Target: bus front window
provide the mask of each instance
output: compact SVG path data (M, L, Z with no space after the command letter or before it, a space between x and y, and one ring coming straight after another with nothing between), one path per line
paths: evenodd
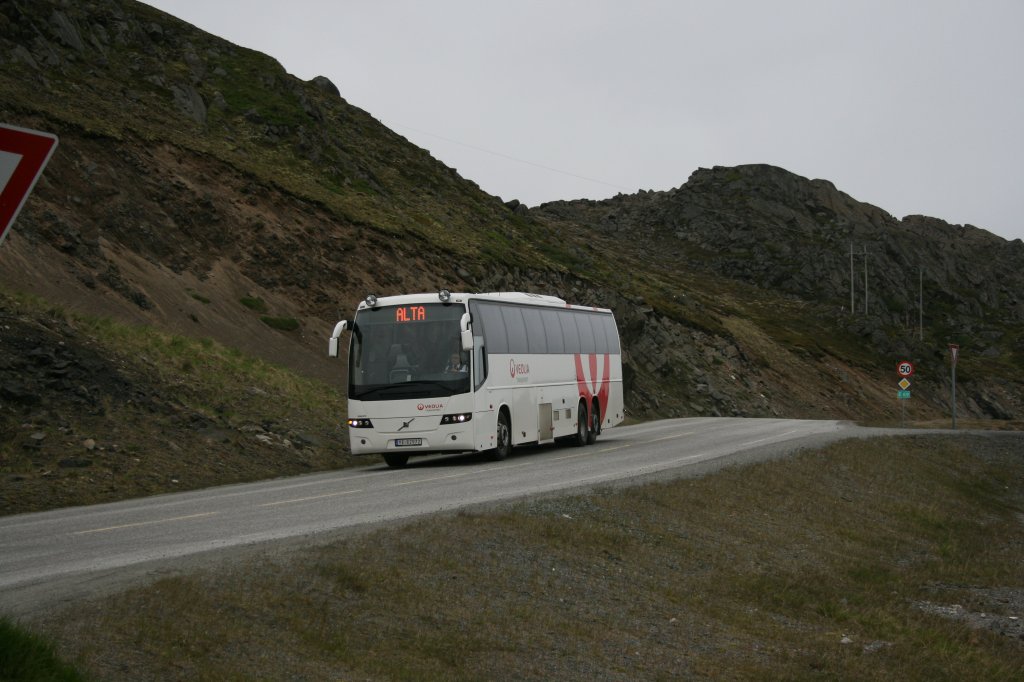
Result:
M469 354L461 350L459 324L465 306L430 303L404 306L394 306L360 310L354 318L349 377L349 397L362 400L379 400L440 397L469 391Z

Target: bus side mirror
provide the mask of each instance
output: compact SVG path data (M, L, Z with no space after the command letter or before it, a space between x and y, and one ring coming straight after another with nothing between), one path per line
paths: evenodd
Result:
M329 340L328 357L338 357L339 351L339 337L347 328L348 324L346 320L343 320L337 323Z
M471 351L474 347L473 331L470 326L471 318L469 312L462 315L460 322L461 336L461 348L465 351Z

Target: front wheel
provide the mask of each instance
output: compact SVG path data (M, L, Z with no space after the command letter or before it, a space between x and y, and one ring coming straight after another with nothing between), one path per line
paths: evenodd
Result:
M503 411L499 412L497 424L496 439L496 448L490 452L490 459L497 461L505 460L511 453L512 448L510 420L507 411Z

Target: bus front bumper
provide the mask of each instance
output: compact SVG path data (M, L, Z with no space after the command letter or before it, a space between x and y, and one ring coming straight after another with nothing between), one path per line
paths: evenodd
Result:
M465 431L455 431L445 432L440 430L427 433L404 434L400 433L380 433L365 429L349 428L351 453L356 455L401 452L412 455L440 452L462 452L474 449L473 434Z

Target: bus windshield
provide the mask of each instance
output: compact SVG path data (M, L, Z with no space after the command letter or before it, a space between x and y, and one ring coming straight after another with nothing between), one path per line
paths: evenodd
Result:
M468 392L470 387L469 354L461 350L459 323L466 307L456 304L426 303L365 309L357 312L353 323L349 375L349 398L363 400L384 400L439 397Z

